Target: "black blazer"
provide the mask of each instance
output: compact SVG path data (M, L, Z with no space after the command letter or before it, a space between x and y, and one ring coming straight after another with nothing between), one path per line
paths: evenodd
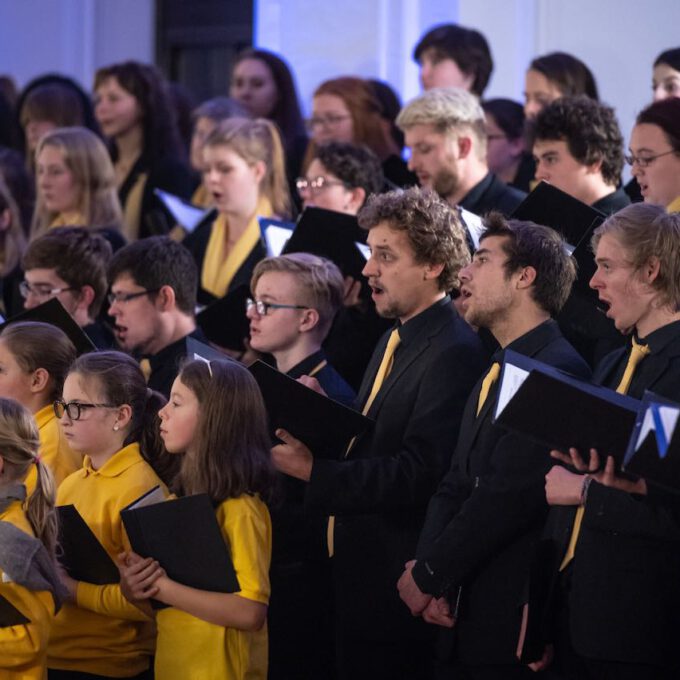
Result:
M196 263L198 271L198 287L197 300L200 305L208 305L219 299L201 286L203 264L213 224L217 216L217 210L212 210L193 231L185 237L182 243L192 254ZM228 288L227 294L243 284L249 286L252 273L257 263L266 256L266 250L259 240L234 276Z
M401 330L402 344L397 351L393 368L371 406L367 416L375 420L374 426L356 440L346 459L341 461L315 460L306 495L307 511L336 515L335 534L334 578L337 595L336 621L344 633L368 640L408 640L429 638L432 634L421 620L414 619L398 597L396 583L403 570L405 561L412 558L428 501L448 465L465 401L487 361L481 343L469 326L460 318L447 297L404 325ZM358 405L365 403L389 338L387 333L379 343L368 367L359 394Z
M572 565L569 606L572 643L576 652L585 657L630 663L678 666L677 644L680 636L680 495L664 491L649 483L647 497L635 496L594 483L590 484L584 517ZM649 339L653 352L642 361L635 373L628 394L640 399L645 389L680 402L680 321L661 329L672 336L660 352L654 352L651 334ZM594 377L595 382L615 388L619 383L629 352L627 347L614 351L600 363ZM560 549L563 553L572 527L574 511L566 513L572 521L562 526Z
M479 183L472 188L459 204L463 208L477 215L483 216L493 210L498 211L506 216L510 216L527 195L523 192L506 184L496 177L493 173L489 172Z
M529 576L534 553L548 510L544 490L544 476L552 465L547 449L493 424L491 416L498 384L493 387L478 416L476 412L481 385L480 379L467 402L451 467L429 504L426 521L420 537L413 576L422 591L437 596L447 595L454 603L460 594L457 625L453 631L441 629L443 639L456 637L458 658L469 664L517 664L516 653L523 605L529 600ZM562 336L556 323L551 319L511 343L508 348L583 378L589 377L590 371L585 362ZM496 360L502 361L502 351L498 351Z

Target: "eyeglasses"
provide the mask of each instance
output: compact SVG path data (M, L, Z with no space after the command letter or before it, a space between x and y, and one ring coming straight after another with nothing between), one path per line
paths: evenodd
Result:
M335 127L344 120L351 118L349 114L344 115L340 114L331 114L324 116L314 116L306 120L306 126L309 132L313 132L315 128L320 127L331 128Z
M111 292L106 296L110 306L116 303L126 303L132 300L140 297L158 292L160 288L148 290L132 293L127 293L119 292L115 293Z
M295 183L298 192L301 193L305 191L316 192L324 190L326 188L333 186L340 186L347 187L346 183L339 180L329 180L322 176L318 176L315 178L310 179L303 177L297 178Z
M66 412L71 420L76 421L80 419L83 410L95 408L117 408L117 405L104 403L99 404L89 403L84 403L72 401L67 403L62 400L56 400L53 404L54 413L58 419L61 419Z
M624 159L626 163L632 166L636 164L642 168L646 168L657 159L664 156L677 153L675 149L670 150L659 154L646 156L624 155Z
M253 306L259 316L266 316L270 309L308 309L308 306L300 305L282 304L266 302L262 300L254 300L249 297L246 301L246 311L250 311Z
M49 285L31 285L28 281L24 280L19 283L19 290L22 297L27 298L31 294L39 298L53 297L63 292L74 290L78 289L74 287L50 288Z

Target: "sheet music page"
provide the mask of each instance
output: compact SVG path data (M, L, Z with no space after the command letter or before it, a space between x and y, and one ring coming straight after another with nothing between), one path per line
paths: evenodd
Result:
M657 406L664 433L666 442L670 442L676 427L680 413L680 409L664 405L655 405ZM635 451L639 449L650 431L656 430L656 426L652 407L655 404L651 404L647 409L645 413L642 426L636 442Z
M355 242L355 244L357 248L361 253L363 257L367 260L370 258L371 252L369 246L365 244L359 242Z
M156 188L155 192L180 225L185 228L188 232L192 232L205 216L207 211L203 209L192 206L179 197Z
M268 256L279 256L292 233L292 231L288 229L273 225L271 225L265 228L265 237Z
M499 389L495 418L499 416L509 402L529 375L529 371L510 364L506 363L503 368L502 380Z

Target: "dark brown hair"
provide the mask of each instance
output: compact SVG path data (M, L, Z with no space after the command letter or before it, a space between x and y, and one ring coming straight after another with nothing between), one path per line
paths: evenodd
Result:
M183 455L178 481L182 492L186 494L207 493L216 504L246 494L258 494L265 500L270 500L275 484L275 472L270 459L270 442L266 412L261 393L253 377L246 368L234 361L213 361L209 364L199 359L185 363L179 374L179 380L196 395L200 409L199 417L191 450Z
M506 220L500 213L492 212L484 220L485 230L480 237L480 241L493 236L504 238L501 247L508 258L505 264L506 275L509 276L524 267L532 267L537 273L531 290L533 298L537 305L554 317L561 310L569 295L576 276L576 265L574 259L567 252L563 238L557 231L528 221Z

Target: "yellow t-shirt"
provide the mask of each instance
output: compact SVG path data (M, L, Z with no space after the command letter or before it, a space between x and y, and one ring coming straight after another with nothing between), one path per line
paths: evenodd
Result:
M266 625L259 632L248 632L211 624L175 608L166 608L157 613L158 634L155 665L155 677L164 680L263 680L267 678L268 638ZM271 554L271 522L266 505L256 496L244 495L238 498L225 500L216 511L217 519L230 552L241 590L238 595L268 605L270 592L269 573Z
M56 215L48 227L51 228L67 226L84 226L88 223L84 215L77 211L73 211L75 212L60 213Z
M154 645L153 624L144 614L125 599L118 584L98 585L79 582L77 590L77 605L66 604L55 618L48 649L48 668L77 671L119 678L135 676L148 668ZM98 470L94 470L89 457L85 456L83 468L69 476L60 486L57 497L57 505L73 504L109 555L114 561L120 552L131 548L120 517L119 511L159 484L167 494L167 488L141 455L138 444L133 443L120 450Z
M40 442L40 455L42 460L50 469L54 477L57 488L65 478L82 467L82 455L72 450L60 429L58 420L54 413L53 406L49 404L33 414L39 430ZM27 492L27 497L33 493L37 480L37 472L35 466L31 467L25 481Z
M31 623L0 628L0 679L5 680L44 680L46 671L46 658L48 638L55 607L52 595L47 591L34 592L13 582L5 582L5 575L0 571L0 595L29 619ZM20 501L14 501L0 515L0 521L8 522L31 536L35 535L25 515Z

